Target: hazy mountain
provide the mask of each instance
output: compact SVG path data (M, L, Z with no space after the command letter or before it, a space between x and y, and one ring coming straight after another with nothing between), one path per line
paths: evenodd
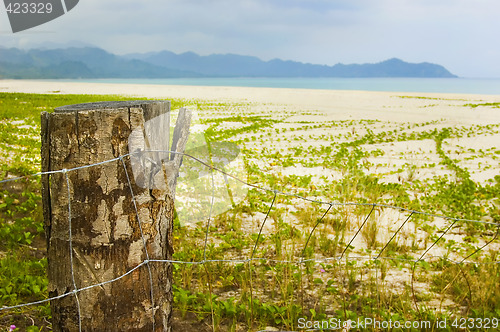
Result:
M442 66L429 63L408 63L396 58L373 64L339 64L332 66L309 64L293 61L287 61L276 59L269 61L263 61L256 57L230 54L218 54L203 56L190 52L178 54L169 51L141 54L132 54L124 56L117 56L95 47L76 47L61 49L39 49L21 50L14 48L0 48L0 77L5 78L159 78L182 77L456 77Z
M352 64L348 65L340 64L332 66L308 64L292 61L287 61L276 59L266 62L255 57L230 54L201 56L191 52L178 54L168 51L163 51L156 53L126 55L125 57L139 59L154 65L199 73L206 76L225 77L456 77L442 66L429 63L412 64L395 58L373 64Z
M99 48L78 48L56 49L49 50L43 49L20 50L15 48L0 48L0 77L7 78L152 78L185 77L197 76L196 74L183 72L178 70L161 67L139 60L125 58L111 54Z

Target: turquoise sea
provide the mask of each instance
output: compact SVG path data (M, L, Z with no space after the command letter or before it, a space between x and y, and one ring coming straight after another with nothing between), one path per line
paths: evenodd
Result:
M482 94L500 95L500 79L445 78L172 78L170 79L126 79L64 80L65 81L70 81L102 83L177 85L216 86L259 87L282 88L295 88L341 90L355 90L401 92L453 93Z

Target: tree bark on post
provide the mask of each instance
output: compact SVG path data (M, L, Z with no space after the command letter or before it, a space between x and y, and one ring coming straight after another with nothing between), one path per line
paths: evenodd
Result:
M42 175L43 204L48 256L49 297L61 297L51 301L53 331L171 331L170 322L172 299L172 268L170 263L149 261L172 259L173 194L174 188L170 185L146 186L137 179L145 176L136 174L132 159L143 162L140 155L129 155L130 135L135 135L135 145L139 144L144 150L169 150L170 106L169 101L134 101L130 102L108 102L71 105L56 109L53 113L42 113L42 172L68 170ZM173 164L167 154L159 152L155 158L142 158L152 160L154 165L163 164L164 183L174 183L179 165ZM172 148L182 153L186 139ZM189 129L190 113L182 111L189 119L187 125ZM176 132L187 132L176 128Z

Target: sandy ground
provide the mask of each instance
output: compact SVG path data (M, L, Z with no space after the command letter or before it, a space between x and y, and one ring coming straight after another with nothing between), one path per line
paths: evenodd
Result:
M408 125L409 132L438 129L446 127L470 127L476 125L500 124L500 108L480 106L473 108L467 104L500 103L500 95L485 95L378 92L271 88L219 87L123 84L58 82L26 80L0 80L0 92L50 93L59 94L112 94L129 96L133 98L185 99L187 104L197 99L221 102L240 102L249 103L261 113L272 114L284 110L297 112L274 127L278 129L291 127L297 129L282 135L272 135L247 146L258 151L264 147L274 151L283 150L299 145L306 149L330 144L333 136L338 134L341 141L346 133L352 132L353 136L362 135L368 128L360 122L336 128L301 129L303 120L313 123L346 120L376 120L369 128L375 133L397 129L402 132ZM380 148L384 153L382 157L371 157L366 160L373 164L372 170L384 182L411 182L413 177L420 179L451 173L439 165L440 159L436 152L436 142L432 139L371 144L363 147L368 151ZM443 142L443 147L451 158L458 158L460 166L469 169L473 181L486 182L499 173L498 158L491 155L500 148L500 134L496 126L491 133L469 137L448 139ZM312 183L321 186L321 176L337 180L343 175L319 166L310 168L297 165L284 168L267 165L267 160L256 157L255 162L260 168L286 175L314 175ZM376 215L376 222L382 227L376 241L387 244L390 237L407 217L399 211L387 210ZM413 232L418 246L424 248L429 245L417 232L415 225L410 221L402 230L397 241L411 248ZM408 271L401 272L390 270L388 276L396 290L403 289L396 283L403 283L409 276ZM256 213L248 225L248 232L255 233L264 215ZM447 252L441 247L436 246L427 255L441 257ZM463 235L450 232L446 238L460 242ZM360 235L352 244L357 248L363 248L363 239ZM360 226L364 217L353 221L352 232ZM446 224L443 219L438 218L435 225L444 228ZM415 165L415 175L411 175L407 165ZM263 234L274 232L270 222ZM395 172L396 168L408 168L406 173ZM225 123L227 129L240 123ZM491 151L483 156L479 151ZM437 164L431 168L427 163ZM243 135L253 136L249 133Z
M215 100L220 102L227 101L239 101L285 105L304 110L316 110L324 112L324 121L352 119L369 119L385 121L408 122L420 122L444 119L455 125L484 124L496 123L500 122L500 113L498 109L484 108L476 108L472 113L470 108L463 107L458 109L454 106L468 102L500 102L500 95L475 95L453 94L377 92L365 91L354 91L270 88L226 87L156 85L128 84L84 83L26 80L0 80L0 92L52 93L73 94L111 94L128 95L132 97L171 98ZM399 98L403 96L424 96L431 99L407 98ZM431 100L433 107L428 107Z
M275 128L296 127L303 121L309 121L317 123L345 120L374 120L378 122L368 126L375 134L402 126L413 125L411 132L448 127L470 127L476 125L500 124L500 109L493 107L471 107L467 104L496 103L500 102L500 95L478 95L456 94L380 92L366 91L269 88L188 86L166 85L121 84L26 80L0 80L0 92L50 93L59 94L112 94L129 96L133 98L185 99L187 106L196 100L236 103L241 102L249 104L252 112L275 116L291 111L293 115L287 117L285 122L277 124ZM440 159L436 153L434 139L375 144L369 145L367 149L381 149L386 154L381 158L369 158L377 166L376 172L387 182L398 182L398 174L389 175L395 166L402 167L407 163L419 166L427 162L439 163ZM281 135L282 141L256 142L256 148L267 146L278 150L300 145L307 150L312 146L318 147L330 143L330 138L324 138L331 133L332 129L310 129L302 130L298 128L294 132ZM445 145L448 152L463 156L467 149L499 149L499 133L482 136L446 140ZM498 162L494 160L478 160L468 161L462 160L461 165L469 168L475 181L487 181L498 173ZM358 123L348 127L335 129L335 133L351 132L355 135L361 135L366 131L366 127ZM430 169L419 169L418 174L419 178L426 178L448 172L438 167ZM298 167L291 167L281 171L301 175L310 174L311 170ZM480 161L487 165L491 164L489 169L481 169ZM291 140L298 135L305 135L299 140Z
M297 127L299 122L310 121L318 123L345 120L374 120L378 122L369 126L375 134L409 124L425 124L421 130L438 129L445 127L467 127L478 125L500 124L500 109L492 107L468 107L467 104L500 103L500 95L445 94L439 93L409 93L337 90L292 89L280 88L219 87L163 85L91 83L33 80L0 80L0 92L50 93L59 94L112 94L130 96L131 99L150 98L168 99L173 98L186 100L186 107L196 100L236 103L241 102L251 105L251 111L273 116L288 110L296 114L288 117L286 123L277 124L276 129L288 126ZM408 161L412 164L419 164L425 162L439 162L439 158L436 154L434 140L398 142L371 145L368 149L381 148L386 156L377 160L388 159L387 167L378 168L378 173L390 172L389 164L398 163L399 167ZM500 142L498 138L500 134L483 137L452 139L446 142L449 152L468 149L498 149ZM281 142L272 141L271 147L278 149L299 145L304 147L325 145L325 139L305 139L284 141L290 133L281 136ZM471 169L474 180L485 181L493 177L499 171L497 166L477 172L473 170L480 160L474 160L474 165ZM317 136L331 133L330 129L297 130L292 135ZM366 127L357 124L343 129L335 129L337 134L343 130L358 135L366 131ZM444 171L436 169L420 172L420 177L431 177ZM311 170L299 170L292 168L288 171L303 175ZM397 182L395 174L384 179L391 182ZM413 127L411 131L418 132L420 127ZM473 166L464 164L467 168Z

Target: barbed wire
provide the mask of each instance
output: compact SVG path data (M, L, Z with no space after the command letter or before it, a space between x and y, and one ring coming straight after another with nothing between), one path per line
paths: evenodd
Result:
M82 330L81 310L78 293L98 287L113 283L129 275L143 266L148 269L150 291L153 332L155 328L155 306L154 281L152 277L151 264L156 263L196 265L202 265L210 263L237 263L268 262L300 265L310 262L318 263L335 261L341 262L350 246L359 234L376 208L386 208L408 213L408 216L376 256L347 256L346 259L375 261L380 260L392 260L412 263L412 288L415 305L416 301L413 284L415 268L419 262L428 261L437 258L459 266L463 264L500 264L500 261L473 262L467 260L481 251L497 239L500 232L500 223L491 222L482 220L474 220L454 217L425 212L387 204L373 203L339 202L329 202L279 190L267 188L243 180L194 156L176 151L158 150L146 150L127 154L101 162L68 169L54 170L0 180L0 184L40 176L62 173L65 177L68 199L68 234L71 281L74 289L69 292L38 301L0 308L0 312L30 306L42 304L73 295L77 304L79 332ZM209 169L211 174L212 191L210 207L208 215L203 248L203 259L199 261L183 261L171 259L152 259L149 255L134 192L126 164L124 159L138 153L159 152L182 155L193 160ZM121 163L124 169L134 208L146 259L118 277L102 282L80 288L77 287L74 274L73 249L72 226L71 227L72 214L70 181L67 173L118 161ZM215 198L215 192L214 171L224 175L244 185L255 189L273 194L273 198L265 215L249 258L217 259L207 259L207 252L209 235ZM299 258L295 260L280 260L263 257L254 257L266 222L275 204L278 195L295 198L308 202L329 206L313 226L308 236ZM343 206L356 206L371 207L370 211L340 255L331 257L319 258L305 258L305 252L315 231L333 207L341 207ZM432 242L418 259L414 259L399 257L381 257L382 253L402 229L405 224L416 215L452 221L436 240ZM456 261L444 256L425 256L453 227L457 222L474 223L496 226L497 230L493 238L461 260Z

